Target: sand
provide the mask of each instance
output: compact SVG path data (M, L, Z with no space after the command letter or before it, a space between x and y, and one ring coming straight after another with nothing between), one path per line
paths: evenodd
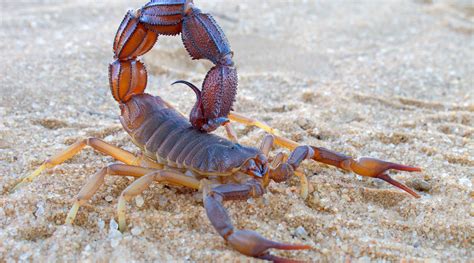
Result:
M417 190L423 198L417 200L379 180L368 179L312 162L305 162L303 166L313 190L305 201L298 196L298 180L271 185L263 198L241 202L229 202L225 205L238 228L256 230L270 239L312 245L315 249L298 252L276 252L280 256L326 262L351 260L356 261L473 261L474 219L473 193L474 163L474 105L473 90L474 62L474 7L470 1L357 1L295 1L291 4L281 1L196 1L197 5L214 16L226 33L234 51L239 77L239 90L234 110L266 122L288 137L302 143L325 147L355 156L369 156L422 167L421 173L391 173L394 178ZM114 221L117 197L133 179L109 176L96 195L81 209L73 226L63 225L72 200L87 178L114 160L88 149L66 163L44 173L34 182L13 193L8 192L18 179L32 171L44 160L78 139L93 136L134 152L138 151L121 128L118 119L118 108L108 89L107 66L112 60L112 39L127 9L142 6L144 1L81 1L61 0L9 1L1 3L0 51L3 59L0 70L0 262L27 261L118 261L250 261L226 245L207 220L199 192L155 185L128 205L130 230L120 235ZM187 113L194 102L194 96L186 87L169 86L174 80L183 79L200 84L211 64L205 61L191 61L178 37L160 37L154 49L143 58L149 72L148 92L162 96ZM258 129L235 125L242 144L257 145L266 133Z

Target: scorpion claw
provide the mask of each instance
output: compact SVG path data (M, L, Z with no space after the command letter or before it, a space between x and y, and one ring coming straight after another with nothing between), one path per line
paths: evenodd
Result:
M407 186L395 180L388 175L388 174L383 173L374 177L383 180L388 183L392 184L394 186L403 190L411 195L416 198L420 198L420 195L419 195Z
M356 173L364 176L375 177L380 174L384 173L386 171L391 169L395 170L413 172L417 172L421 171L421 168L403 165L390 162L383 161L375 158L366 157L362 157L356 161L351 159L346 160L344 166L346 166Z
M409 166L388 162L373 158L363 157L356 161L348 159L349 160L344 161L343 167L363 176L367 176L380 179L394 186L403 190L416 198L421 198L418 194L408 187L392 178L387 174L385 172L391 169L395 170L411 172L420 172L421 168Z
M285 258L283 258L276 256L269 254L271 253L267 253L261 256L258 256L259 259L267 260L276 263L302 263L307 261L294 260Z
M285 260L279 262L292 262L285 259L278 258L271 255L267 253L267 250L272 248L276 249L285 250L300 250L311 249L312 247L308 245L298 244L289 244L281 243L269 240L263 237L257 233L253 231L247 230L237 230L227 237L227 241L237 250L242 253L246 255L260 258L265 259L270 259L274 260L278 259Z

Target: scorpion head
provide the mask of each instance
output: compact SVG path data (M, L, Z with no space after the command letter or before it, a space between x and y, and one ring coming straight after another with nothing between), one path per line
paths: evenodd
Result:
M262 178L268 173L269 167L267 158L262 154L257 154L256 156L247 160L241 167L241 172L248 174L256 178Z

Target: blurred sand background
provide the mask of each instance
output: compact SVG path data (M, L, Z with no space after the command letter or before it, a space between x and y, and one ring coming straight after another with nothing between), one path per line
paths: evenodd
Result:
M313 245L313 250L297 252L277 252L281 256L318 261L399 261L403 260L472 261L474 229L473 185L474 173L474 37L474 7L471 1L250 1L194 1L201 9L212 14L224 30L234 51L240 82L235 110L263 120L298 142L329 148L355 156L370 156L422 167L422 173L391 173L395 178L417 190L423 197L417 200L383 182L364 178L309 161L303 165L314 191L303 201L298 195L298 180L272 185L264 198L245 202L228 202L226 206L237 227L256 230L271 239ZM227 245L207 221L200 193L156 185L129 204L130 231L122 234L113 229L117 197L132 179L110 176L89 203L80 209L75 225L66 227L63 223L75 195L88 177L113 160L88 149L66 163L44 173L33 183L12 194L7 191L21 177L34 170L42 161L80 138L95 136L134 152L136 148L122 130L118 120L118 108L109 91L107 67L112 60L112 39L127 9L141 7L146 1L91 1L51 0L19 1L3 0L1 4L0 51L3 59L0 72L0 262L25 261L183 261L202 262L232 260L249 261ZM195 96L185 87L169 86L174 80L183 79L200 84L211 64L204 61L191 61L178 37L161 37L152 51L143 58L150 74L147 92L161 95L188 113ZM243 144L257 145L265 134L261 130L236 125Z

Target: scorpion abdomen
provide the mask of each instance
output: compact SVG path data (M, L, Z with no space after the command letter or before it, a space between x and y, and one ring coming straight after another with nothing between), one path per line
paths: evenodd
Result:
M134 143L143 150L148 157L164 164L181 168L187 168L202 174L216 174L227 175L233 172L241 166L246 160L256 157L260 152L258 149L239 145L216 135L201 132L193 128L186 118L173 109L168 107L160 97L154 97L148 94L133 95L126 103L122 104L122 110L121 121L123 126L133 139Z

